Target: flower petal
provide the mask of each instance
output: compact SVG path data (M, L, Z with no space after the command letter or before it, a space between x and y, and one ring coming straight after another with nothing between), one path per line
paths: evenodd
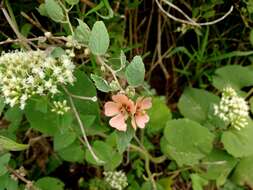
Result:
M120 114L117 115L110 119L109 124L114 128L118 129L120 131L126 131L127 129L127 124L126 126L124 115Z
M116 102L108 101L110 102L106 102L104 106L105 114L105 115L111 117L109 116L114 116L120 113L120 109L121 105L118 103L114 103Z
M116 94L118 95L113 95L112 98L113 101L117 103L124 104L128 103L129 100L127 96L123 94Z
M137 114L135 117L135 119L136 123L139 128L145 128L146 123L149 121L149 116L146 114Z
M141 108L147 110L145 109L150 109L152 106L152 98L148 97L149 98L144 98L141 103Z

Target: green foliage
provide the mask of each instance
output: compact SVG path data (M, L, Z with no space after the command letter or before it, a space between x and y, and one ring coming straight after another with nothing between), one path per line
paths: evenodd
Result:
M2 8L4 17L1 21L3 26L0 30L0 50L13 54L17 51L29 52L35 49L43 51L50 61L35 61L31 72L16 72L16 68L23 66L21 59L15 59L10 70L4 71L1 63L0 70L6 77L0 75L0 84L9 84L9 90L0 85L0 190L25 190L30 185L42 190L84 189L97 190L123 189L116 186L120 176L114 176L110 182L106 181L105 171L115 172L121 170L127 178L127 190L169 190L187 187L196 190L212 189L231 190L244 190L246 185L253 189L253 137L253 125L252 116L246 113L240 113L240 102L244 101L249 102L251 114L253 110L252 88L253 84L252 54L253 33L250 28L253 22L252 0L245 0L235 4L237 11L225 13L228 4L224 0L196 1L161 1L161 6L179 11L179 17L187 22L181 25L180 21L167 20L166 15L161 16L155 1L110 1L106 0L96 1L62 0L29 1L25 3L20 0L15 1L4 0ZM238 112L248 118L248 125L237 131L215 107L221 103L219 96L224 87L232 87L241 97L239 102L232 102ZM28 89L37 77L41 78L41 82L36 82L30 96L24 96L23 90ZM53 91L49 79L57 80L57 90ZM56 60L60 60L69 72L65 74ZM39 87L45 83L48 89L40 94ZM17 106L20 100L26 102L24 109ZM70 83L65 83L61 76L72 79ZM50 72L46 69L52 60L53 68ZM116 130L126 124L127 131ZM35 6L42 17L34 14ZM22 88L17 87L19 83L28 84ZM152 98L152 108L149 104L147 97ZM232 108L228 107L225 111L228 116ZM178 16L175 11L171 10L170 14ZM121 98L115 98L117 94L122 94ZM22 81L15 75L22 75ZM195 24L202 22L201 28ZM144 102L138 102L142 96ZM23 19L19 19L20 12ZM42 65L37 67L36 62Z
M106 27L102 21L97 21L93 26L90 34L89 43L89 47L92 53L96 55L104 55L106 52L109 46L110 41L108 33Z
M225 131L222 135L222 142L224 145L224 147L228 152L229 153L235 157L245 157L253 154L252 145L253 147L253 141L252 137L253 133L253 124L251 120L249 124L246 128L245 128L241 130L240 131L236 130Z
M164 131L164 141L161 146L165 146L163 148L164 153L176 161L179 166L188 165L194 165L198 163L204 157L211 152L212 148L212 144L214 139L214 135L205 128L196 122L188 119L181 119L175 120L168 121L167 125Z
M214 104L218 103L219 99L218 97L211 93L207 91L201 89L187 88L183 93L179 100L178 107L180 111L180 112L183 116L201 123L203 123L208 119L208 115L210 110Z
M45 177L40 179L35 183L36 187L37 187L43 190L62 190L64 189L64 185L63 182L62 182L58 179L51 177Z
M145 69L144 64L141 57L139 56L135 56L131 62L126 68L126 72L125 73L128 84L135 87L142 85L144 81L145 73Z
M238 90L244 87L247 87L253 85L253 79L252 77L253 71L251 68L243 67L239 65L234 65L230 66L226 66L216 70L215 74L213 78L213 84L217 89L221 90L225 87L229 85Z
M109 92L113 90L107 82L107 81L102 78L102 77L92 74L91 73L91 77L95 84L97 89L103 92Z
M76 28L74 32L74 36L77 41L83 44L88 45L90 36L92 34L90 34L91 32L89 26L81 20L79 18L78 21L79 25Z
M234 181L239 185L245 185L245 184L249 185L252 189L253 185L253 164L252 160L253 158L251 155L250 157L246 157L241 160L236 168L236 169L232 177L233 181Z
M172 114L169 108L166 106L165 101L163 97L154 97L152 100L152 108L148 111L150 118L150 120L147 126L147 133L151 135L154 134L156 134L162 131L164 128L168 120L172 119Z
M62 8L60 4L59 5L58 1L54 0L46 0L45 3L45 7L46 15L48 15L53 21L58 22L63 22L65 19L64 13Z
M0 150L15 151L21 151L27 149L29 145L21 144L17 143L14 141L10 139L0 135Z

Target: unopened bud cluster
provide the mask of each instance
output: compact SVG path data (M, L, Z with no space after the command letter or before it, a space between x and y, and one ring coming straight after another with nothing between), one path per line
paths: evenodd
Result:
M127 178L124 172L120 171L108 171L103 173L105 176L105 181L109 184L111 188L118 190L123 190L128 185Z
M5 98L5 103L10 105L12 107L16 105L19 105L21 109L24 109L26 102L31 96L36 95L40 95L40 96L48 94L52 95L52 96L59 92L57 86L64 84L72 84L75 79L73 73L75 67L69 56L63 55L58 58L54 58L49 56L43 51L38 50L36 51L16 51L7 53L3 53L0 58L0 83L1 95Z
M238 95L234 89L230 87L228 87L223 90L221 100L219 104L214 106L215 115L216 115L221 119L226 122L230 124L230 126L238 130L242 129L243 128L248 125L248 117L249 107L247 103L242 97L238 96Z
M51 111L56 113L60 115L63 115L71 109L69 108L71 107L67 106L67 101L65 100L63 101L54 101L53 104L53 109L52 107Z
M22 166L18 169L14 171L20 176L25 177L27 174L27 172L23 166ZM11 173L11 178L16 181L18 181L18 177L16 175L12 174Z

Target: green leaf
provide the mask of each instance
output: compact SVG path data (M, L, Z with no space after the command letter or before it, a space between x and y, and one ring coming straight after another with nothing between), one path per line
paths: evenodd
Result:
M117 152L108 144L102 141L95 141L92 147L95 153L98 157L106 163L101 164L104 165L105 170L113 170L121 164L122 160L122 155ZM95 165L101 165L96 162L92 156L89 150L86 150L85 157L88 162Z
M0 135L0 149L3 149L9 151L21 151L26 149L30 146L29 145L16 143L16 142L11 139L8 138Z
M7 153L1 156L0 157L0 176L4 175L8 171L6 167L10 160L11 156L9 153Z
M183 93L179 100L178 107L180 112L183 116L201 123L205 123L208 118L208 113L211 108L213 105L218 103L219 101L219 97L207 91L200 89L191 88L187 88Z
M237 184L242 186L247 184L249 186L252 188L253 188L253 156L249 156L251 157L246 157L241 160L237 166L233 174L232 179Z
M106 80L99 76L92 74L91 73L91 77L94 82L95 82L95 87L96 85L97 89L103 92L109 92L113 90L107 82Z
M72 144L75 140L76 139L76 135L75 132L71 131L67 130L69 131L63 131L63 132L61 131L54 136L54 150L57 151L58 151L67 147Z
M25 111L25 115L32 128L37 130L45 134L54 136L59 130L59 115L55 114L57 113L49 112L42 112L35 109L34 109L36 106L36 102L34 101L30 101L26 106Z
M145 67L141 57L139 56L135 56L129 65L127 66L125 74L127 79L128 84L135 87L142 85L144 81L145 73Z
M18 180L16 181L11 178L9 174L10 173L6 173L5 175L0 176L0 189L3 190L18 190Z
M164 128L167 122L168 121L172 119L172 115L170 110L166 104L165 99L162 97L156 97L152 98L152 107L149 111L148 109L148 114L150 118L149 122L147 125L146 129L148 134L156 134L162 131Z
M64 0L70 5L74 5L79 3L79 0Z
M23 115L23 111L17 106L15 106L10 108L5 112L4 117L7 121L11 122L11 123L8 127L8 131L11 132L17 131L15 130L19 127L21 120L22 122Z
M249 125L239 131L235 129L232 129L223 133L222 136L221 140L224 145L224 147L228 153L229 153L235 157L244 157L248 156L253 155L253 148L252 150L253 144L253 122L251 121L249 121Z
M218 186L224 185L224 184L227 180L227 178L237 163L238 161L237 159L229 155L224 151L216 149L215 149L204 159L203 159L202 163L205 168L206 171L201 174L201 176L209 180L216 180L217 187Z
M250 40L252 46L253 44L253 30L252 31L251 29L249 38Z
M141 190L153 190L154 189L151 182L149 181L145 182L142 184ZM156 183L157 190L165 190L160 184Z
M40 14L40 15L45 16L49 17L48 16L46 9L45 3L41 3L43 4L40 4L39 8L37 8L37 9Z
M91 32L89 26L81 20L79 19L77 19L79 24L75 30L74 33L74 37L77 41L86 45L88 45Z
M135 130L131 127L129 127L126 132L122 132L118 131L116 132L117 136L116 140L117 142L117 148L120 153L123 153L126 149L134 136L135 132Z
M174 160L176 161L179 166L186 165L194 165L198 163L200 159L204 158L208 154L212 151L212 144L214 136L208 129L202 126L198 123L194 121L187 119L179 119L177 120L172 120L168 122L166 126L164 131L164 135L165 139L163 141L163 146L162 151Z
M76 80L74 84L68 86L68 91L72 94L80 96L88 97L92 97L96 96L96 89L94 85L88 77L83 71L77 70L76 70L74 74L76 78ZM78 111L81 115L95 115L98 117L100 116L99 105L98 107L98 102L94 102L89 100L84 100L76 99L75 97L74 102L76 107Z
M56 178L50 177L42 177L44 178L40 178L37 182L36 180L35 186L41 189L42 190L64 190L64 183L60 180Z
M70 162L82 162L84 159L85 154L83 149L79 142L75 142L65 148L60 149L58 152L59 156L64 160Z
M62 22L66 19L65 18L62 7L60 5L56 0L45 0L45 8L47 13L50 18L56 22Z
M190 175L192 182L192 186L193 190L201 190L205 189L203 187L206 185L208 185L208 181L197 174L192 174Z
M251 86L253 85L253 70L248 67L244 67L239 65L228 65L230 66L225 66L216 70L215 72L215 76L213 78L213 87L214 85L217 89L221 90L225 87L229 85L234 88L238 90L244 87Z
M5 106L4 99L3 97L0 97L0 114L2 114L2 112Z
M106 27L102 21L97 21L94 25L92 29L89 41L89 47L92 53L96 55L103 55L106 53L109 46L110 41L108 32L107 31Z

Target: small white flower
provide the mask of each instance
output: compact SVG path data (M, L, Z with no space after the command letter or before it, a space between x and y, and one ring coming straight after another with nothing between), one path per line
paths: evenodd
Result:
M128 185L127 178L124 172L120 171L107 171L103 172L103 173L105 177L105 181L111 186L111 188L118 190L123 190Z
M238 130L247 126L248 125L247 118L248 120L249 111L249 107L246 101L241 97L239 97L234 89L230 87L228 87L223 90L222 95L221 101L220 101L219 105L214 105L214 114L218 116L219 118L228 123L232 127L233 127Z
M54 101L53 104L53 109L52 107L51 111L56 113L60 115L63 115L71 109L69 108L71 107L67 106L67 102L65 99L64 101L60 102L62 101Z
M22 110L24 108L27 100L33 95L45 95L49 93L53 95L59 92L57 85L71 83L74 81L74 77L73 72L75 67L71 60L69 56L65 55L58 58L48 57L46 52L38 50L39 51L17 51L6 53L2 53L0 57L0 84L1 94L4 98L6 103L12 106L18 104ZM65 76L65 73L68 73L68 77ZM59 75L63 76L58 80Z

